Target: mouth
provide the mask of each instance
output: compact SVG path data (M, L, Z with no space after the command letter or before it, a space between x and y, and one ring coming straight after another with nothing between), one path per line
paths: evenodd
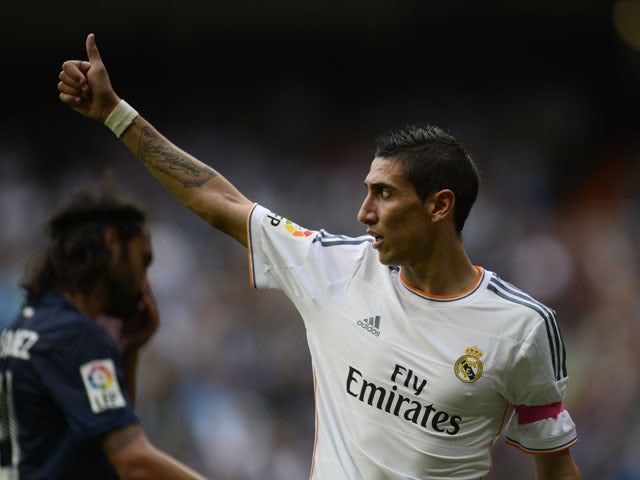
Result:
M374 238L374 240L371 246L375 249L379 249L381 246L384 240L383 236L380 235L372 231L367 231L368 234Z

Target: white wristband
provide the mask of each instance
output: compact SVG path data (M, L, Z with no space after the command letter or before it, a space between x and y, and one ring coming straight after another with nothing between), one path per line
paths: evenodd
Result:
M138 114L138 112L125 101L121 99L117 106L113 110L106 119L104 123L117 137L120 137L123 133L131 124Z

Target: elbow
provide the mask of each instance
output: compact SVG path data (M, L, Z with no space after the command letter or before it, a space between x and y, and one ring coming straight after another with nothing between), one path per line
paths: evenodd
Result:
M121 480L146 480L152 478L151 473L145 465L144 462L135 461L134 459L131 459L116 468L118 475Z
M155 448L149 443L145 441L145 444L129 452L125 455L121 455L113 464L121 480L150 480L157 479L157 473L154 467L156 454Z

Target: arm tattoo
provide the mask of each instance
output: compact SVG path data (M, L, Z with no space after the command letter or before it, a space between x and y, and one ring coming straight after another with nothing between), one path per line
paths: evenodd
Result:
M155 131L145 126L142 130L138 148L138 154L144 164L148 167L163 173L171 177L181 183L185 188L196 187L201 187L209 180L217 175L213 169L205 165L199 165L195 163L179 151L167 145L165 141Z

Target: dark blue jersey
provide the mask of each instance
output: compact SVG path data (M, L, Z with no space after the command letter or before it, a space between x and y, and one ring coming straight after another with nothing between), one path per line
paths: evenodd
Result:
M118 478L99 445L98 438L107 432L140 422L126 391L120 359L115 343L102 327L82 314L61 296L46 294L36 302L24 306L19 317L3 332L0 341L0 477L14 478L17 470L19 480L35 480L114 479Z

